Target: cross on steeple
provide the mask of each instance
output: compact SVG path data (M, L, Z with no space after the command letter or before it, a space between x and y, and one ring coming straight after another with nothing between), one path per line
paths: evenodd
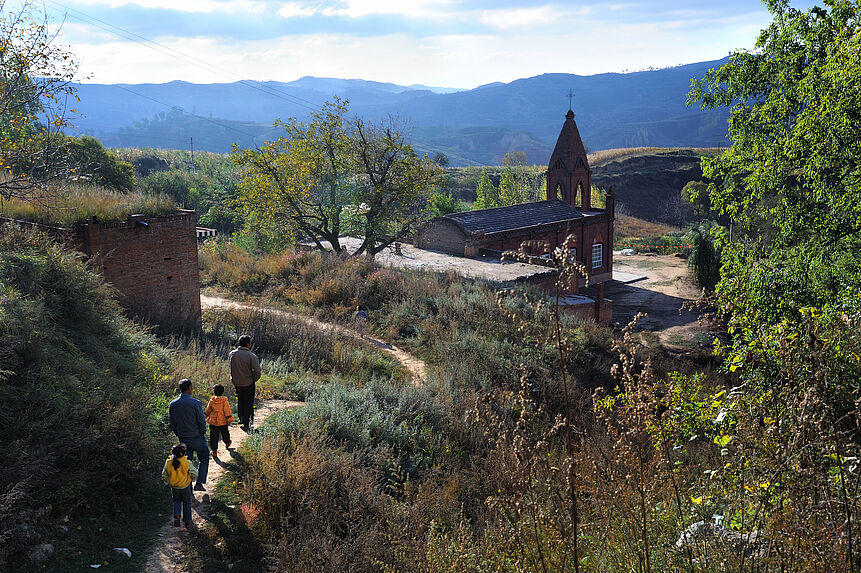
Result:
M569 89L568 95L569 99L569 109L573 109L573 100L574 94L573 89Z

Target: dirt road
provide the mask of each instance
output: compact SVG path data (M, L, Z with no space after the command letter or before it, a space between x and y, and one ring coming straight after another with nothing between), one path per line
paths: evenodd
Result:
M699 299L701 292L690 275L686 260L670 255L649 256L642 254L631 256L623 256L616 253L613 260L614 270L639 275L646 275L645 279L625 285L614 281L608 284L605 290L605 297L613 301L613 321L625 325L640 311L648 314L639 323L640 328L657 332L662 345L671 349L691 349L702 345L707 339L707 329L698 323L698 315L694 312L682 309L683 302Z
M305 321L306 323L322 330L328 330L343 336L347 336L358 340L362 340L373 345L392 356L404 365L410 373L413 379L413 383L417 385L423 383L426 378L426 367L425 363L407 352L389 343L360 333L354 329L337 324L322 321L315 318L285 311L252 305L214 296L201 295L201 308L233 308L253 310L260 310L291 318Z

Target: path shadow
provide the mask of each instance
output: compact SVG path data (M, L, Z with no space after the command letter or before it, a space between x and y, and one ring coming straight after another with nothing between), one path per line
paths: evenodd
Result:
M689 310L681 308L687 299L672 296L634 284L628 284L611 281L605 286L605 297L613 301L613 321L622 325L629 323L637 313L645 313L649 315L638 322L638 329L645 330L664 330L671 327L692 324L698 322L698 314Z
M382 349L389 350L394 350L394 346L389 343L368 337L364 339L372 344L377 347Z

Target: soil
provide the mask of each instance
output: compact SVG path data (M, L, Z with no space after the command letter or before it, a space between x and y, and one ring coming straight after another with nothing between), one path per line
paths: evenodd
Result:
M647 314L637 323L640 329L656 332L662 346L670 350L683 351L698 349L710 343L707 327L699 322L699 313L681 308L685 302L697 300L702 293L690 275L686 260L672 255L652 255L641 254L626 257L615 252L613 260L614 270L639 275L645 275L645 279L626 284L613 281L605 286L605 297L613 301L613 321L622 325L631 321L638 312Z

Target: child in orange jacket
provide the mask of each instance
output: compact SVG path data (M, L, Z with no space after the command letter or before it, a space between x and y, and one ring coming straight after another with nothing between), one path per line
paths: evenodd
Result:
M206 421L210 424L210 438L209 443L213 457L218 455L217 449L219 437L223 439L226 449L230 447L231 441L229 431L229 424L234 420L229 403L228 398L224 396L224 386L220 384L216 384L213 389L214 396L212 396L205 410Z

